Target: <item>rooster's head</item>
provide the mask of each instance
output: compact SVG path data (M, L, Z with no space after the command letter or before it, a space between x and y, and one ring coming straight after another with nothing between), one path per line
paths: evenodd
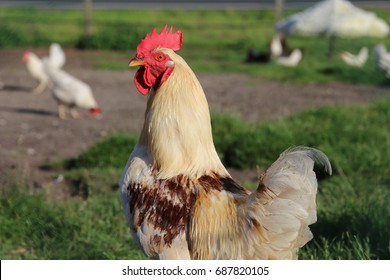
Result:
M137 46L136 55L129 63L129 66L140 66L134 78L135 85L140 93L144 95L147 95L152 87L158 87L167 79L172 71L173 71L174 63L168 55L163 52L163 48L170 49L174 51L180 50L182 43L182 32L179 30L172 32L172 26L167 32L167 26L166 24L159 34L158 34L154 28L151 33L146 36Z

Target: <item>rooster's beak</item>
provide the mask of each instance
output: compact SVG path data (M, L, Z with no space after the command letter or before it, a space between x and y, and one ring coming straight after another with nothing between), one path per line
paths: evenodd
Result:
M144 65L144 61L141 59L136 57L132 59L131 59L129 63L129 66L133 67L134 66L140 66Z

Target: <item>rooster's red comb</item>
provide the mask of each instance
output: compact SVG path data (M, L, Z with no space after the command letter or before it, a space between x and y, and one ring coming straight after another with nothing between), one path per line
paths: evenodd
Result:
M149 53L158 47L168 48L174 51L179 51L182 46L182 32L179 30L173 33L172 30L172 25L167 32L167 26L166 24L158 35L155 28L152 30L151 34L147 34L143 40L138 44L136 52L137 57L142 57Z

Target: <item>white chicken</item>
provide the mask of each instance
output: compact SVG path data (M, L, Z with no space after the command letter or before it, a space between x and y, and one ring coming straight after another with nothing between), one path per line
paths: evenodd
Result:
M339 55L340 59L346 63L346 64L357 67L361 67L364 66L368 58L368 48L366 47L362 47L359 52L359 53L355 55L349 52L345 51L340 53Z
M388 53L386 48L384 44L379 44L374 47L374 51L376 56L376 67L385 72L387 77L390 77L390 53Z
M51 65L55 68L59 69L63 67L65 65L66 59L65 54L63 50L59 44L55 43L54 43L50 45L49 57Z
M76 109L76 107L84 108L89 110L89 115L94 117L102 115L102 111L98 105L94 97L91 89L89 85L67 73L63 70L56 67L57 65L52 66L52 61L49 59L43 59L43 64L44 70L51 82L50 87L54 98L58 104L58 114L61 119L66 119L67 117L66 109L69 109L71 116L75 119L81 118L81 116Z
M277 58L276 59L276 63L285 66L290 67L294 67L298 65L301 60L303 55L301 50L299 49L294 49L290 54L289 56L281 56Z
M29 51L25 51L23 57L23 61L26 65L28 71L32 77L39 81L38 85L32 92L35 94L39 94L43 93L48 86L50 82L48 77L44 69L42 60L35 54ZM64 52L59 44L53 43L50 47L49 56L46 58L51 61L51 65L56 68L62 68L66 61Z
M276 58L281 56L283 52L283 48L280 36L279 34L275 34L270 43L270 48L272 57Z
M49 83L49 80L44 70L43 69L43 64L40 58L35 54L31 52L27 51L25 51L23 55L23 62L25 62L28 71L33 78L39 81L39 83L37 87L31 91L35 94L39 94L43 92L47 87Z
M140 67L135 75L134 80L137 90L148 98L144 124L139 140L128 160L120 181L120 192L123 209L134 238L147 256L159 259L296 259L298 249L305 245L313 236L308 226L316 221L316 204L317 180L313 168L315 163L323 165L328 173L331 173L331 165L325 154L316 149L301 147L286 150L259 179L259 184L256 190L251 191L236 183L223 165L214 146L208 103L201 85L192 70L181 56L176 53L182 46L182 31L173 32L165 26L159 35L155 29L137 45L136 55L128 65Z

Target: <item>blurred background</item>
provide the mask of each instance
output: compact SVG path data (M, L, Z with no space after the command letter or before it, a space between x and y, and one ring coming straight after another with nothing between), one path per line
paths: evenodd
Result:
M286 147L306 145L322 149L329 157L335 172L331 178L319 173L318 222L311 226L315 238L299 252L302 259L390 259L390 72L389 1L350 1L336 0L314 1L271 0L261 1L98 1L21 1L0 1L0 244L0 259L144 259L131 238L119 203L118 184L121 172L142 128L146 99L137 92L133 83L134 69L128 69L128 62L134 56L137 43L155 27L158 31L166 24L183 31L184 43L180 53L197 75L207 96L212 114L213 136L219 155L235 179L249 188L256 188L258 173L264 171ZM71 112L64 118L59 114L58 103L47 87L47 78L39 74L44 57L60 60L59 67L81 87L87 87L102 112L98 114L80 103L77 114ZM59 54L51 49L53 42L60 46Z

